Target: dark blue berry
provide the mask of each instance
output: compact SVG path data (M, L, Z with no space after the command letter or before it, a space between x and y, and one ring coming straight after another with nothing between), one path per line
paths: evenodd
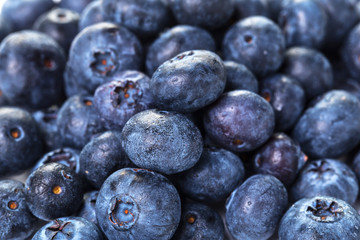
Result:
M101 1L92 1L87 5L81 13L80 16L78 30L79 28L79 31L83 30L84 28L94 24L102 22L104 20L101 9Z
M231 61L226 61L224 62L226 73L226 82L225 91L240 90L248 90L253 92L258 93L258 81L251 71L244 65Z

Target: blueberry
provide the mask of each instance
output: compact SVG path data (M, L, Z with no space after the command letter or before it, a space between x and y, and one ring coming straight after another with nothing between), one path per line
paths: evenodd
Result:
M245 182L232 192L226 203L226 209L225 218L227 227L232 236L236 239L267 239L271 237L276 230L282 216L286 209L288 202L287 192L283 184L276 178L270 175L257 174L250 177Z
M241 64L231 61L226 61L224 62L226 73L226 82L225 91L240 90L248 90L253 92L258 93L258 80L253 74L245 65Z
M100 189L96 204L96 213L98 221L102 230L109 239L117 240L124 239L157 239L155 240L170 239L179 225L181 214L181 204L179 195L176 189L167 178L158 173L143 169L129 168L124 168L117 171L108 177Z
M105 83L96 88L94 96L94 106L107 127L108 128L121 130L126 122L135 114L144 110L151 108L153 105L154 100L150 90L150 78L141 72L132 70L115 73L112 81Z
M99 191L97 190L93 190L95 191L88 192L84 194L82 207L81 208L77 215L78 217L82 217L95 224L98 226L99 226L96 215L96 211L95 206Z
M162 33L149 47L147 52L146 61L146 65L147 73L151 76L162 63L170 59L183 52L191 50L208 50L214 52L216 51L216 47L215 42L213 38L210 33L203 29L198 27L187 25L177 25Z
M297 175L299 168L299 163L301 166L303 159L303 154L298 144L292 140L289 136L284 133L275 133L267 142L258 149L254 151L254 154L252 160L253 168L256 173L268 174L272 175L276 177L286 186L290 186L295 179Z
M359 57L360 53L360 45L357 41L357 40L360 35L360 24L357 24L351 31L347 36L344 41L343 44L341 51L341 56L345 66L353 78L358 79L360 75Z
M191 25L201 27L208 29L215 29L225 25L232 15L234 8L234 4L232 0L224 0L220 1L216 0L198 1L177 0L173 0L170 4L172 12L174 15L178 23Z
M62 164L53 162L53 163L44 164L31 173L26 180L25 191L25 195L30 211L37 217L43 220L49 220L74 214L79 208L81 206L83 194L83 186L80 177L70 168Z
M92 186L97 189L99 189L107 177L117 170L122 168L131 166L131 163L126 156L124 151L121 145L121 132L113 131L107 131L95 137L84 146L80 154L80 170L81 174L87 181Z
M319 159L307 163L298 175L296 180L291 188L291 196L294 201L296 201L302 198L309 198L317 196L329 196L343 200L350 204L354 204L357 198L359 190L358 180L351 168L344 163L334 159Z
M304 110L306 101L306 97L305 92L301 84L296 80L288 76L281 74L276 74L261 80L260 83L260 89L259 94L265 98L272 106L275 114L275 127L276 131L286 131L291 129L295 124Z
M311 158L335 158L347 153L353 149L360 142L360 123L358 120L360 117L360 101L354 95L342 90L333 90L322 95L315 105L310 107L303 113L293 129L293 137L295 141L298 141L303 151Z
M184 115L176 112L162 111L154 109L150 109L141 112L133 116L125 125L122 131L122 145L127 155L133 163L137 166L161 172L167 174L174 174L188 169L194 166L200 157L203 147L202 137L198 128Z
M67 217L58 218L54 220L49 222L39 229L33 237L32 240L47 240L51 239L72 240L81 240L85 239L90 240L102 240L104 239L101 232L97 226L93 223L82 217L76 217L71 216Z
M289 0L284 4L278 18L278 22L284 34L286 41L287 47L298 46L306 46L310 48L320 48L325 39L327 27L328 18L326 12L323 8L317 1L309 0Z
M97 87L111 79L112 75L119 71L128 70L140 70L142 63L142 46L139 40L134 34L124 27L109 23L102 22L89 26L78 33L73 41L69 52L69 56L64 73L64 77L66 88L66 94L69 96L80 93L93 94Z
M241 159L233 153L224 149L213 147L204 147L201 157L197 164L188 170L178 174L175 176L174 180L180 192L192 199L204 202L219 202L226 199L235 188L240 184L241 184L245 176L245 170Z
M269 5L270 5L267 1L261 0L234 0L235 4L236 14L238 19L241 19L252 16L259 16L270 17L270 10ZM274 2L277 0L273 1Z
M305 91L307 100L309 100L314 98L330 90L333 86L333 70L331 65L328 59L320 52L316 50L308 48L302 47L294 47L288 49L285 54L284 62L281 70L284 74L297 80L302 86Z
M215 101L221 95L224 90L226 82L226 74L223 62L217 54L206 50L192 50L181 53L160 65L153 75L150 84L150 88L154 98L155 104L161 109L183 112L193 112Z
M275 122L274 112L270 104L263 98L257 94L246 90L234 90L223 94L216 102L207 107L204 111L203 119L205 131L214 142L229 150L237 152L245 152L253 150L259 147L268 140L273 133Z
M24 188L24 183L14 180L0 180L0 217L1 221L0 228L0 238L8 240L25 239L30 236L35 229L37 218L33 216L28 207L25 199Z
M19 108L11 107L0 107L0 144L1 148L0 161L0 176L4 176L14 174L29 168L40 158L43 153L43 146L41 134L34 119L28 111Z
M308 198L304 198L298 201L288 209L282 218L279 227L279 240L286 240L290 239L294 240L313 239L341 239L352 240L359 239L360 235L360 216L356 210L347 203L345 201L331 197L325 196L317 196L319 197Z
M36 110L43 108L49 107L54 104L61 103L64 98L64 92L62 75L65 65L65 56L63 50L56 41L46 35L46 34L30 30L23 30L9 35L1 42L0 49L0 80L0 89L11 105L16 105Z
M96 0L78 0L74 1L70 0L61 0L59 4L57 5L61 8L70 9L68 10L74 11L80 14L83 10L88 4L93 3L91 2Z
M92 1L84 8L80 15L79 23L78 27L79 31L83 30L84 28L97 23L103 22L104 20L101 9L101 1Z
M248 17L239 21L228 29L223 40L222 47L224 59L234 61L243 64L247 67L258 77L263 77L278 70L282 63L285 50L285 40L280 28L271 20L265 17L259 16L251 16L253 17Z
M223 240L225 232L224 225L222 221L221 217L215 210L208 206L204 204L194 202L190 202L182 205L182 211L180 223L178 228L174 235L173 240L198 240L202 239L211 240Z

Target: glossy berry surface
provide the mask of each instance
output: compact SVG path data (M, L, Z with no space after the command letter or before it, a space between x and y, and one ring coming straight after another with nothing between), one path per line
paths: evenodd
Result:
M0 230L0 238L10 240L20 239L24 239L28 237L35 229L37 219L30 211L25 200L24 187L24 183L14 180L0 180L0 217L1 221Z
M74 214L79 208L82 202L81 201L83 194L83 188L81 179L73 170L63 164L55 163L49 163L40 167L31 173L26 180L25 189L25 195L30 211L37 217L43 220L49 220Z
M127 155L136 166L153 170L168 174L174 174L188 169L194 166L200 157L203 147L202 137L198 128L184 115L176 112L162 111L154 109L150 109L134 115L125 125L122 131L122 145Z
M179 224L181 215L181 206L179 194L176 189L167 178L158 173L143 169L129 168L124 168L117 171L108 177L100 189L96 204L96 212L98 221L102 230L109 239L117 240L124 239L158 239L156 240L170 239L173 235Z
M193 112L213 102L223 93L226 82L226 76L225 67L220 57L215 53L205 50L192 50L181 53L160 65L153 75L150 83L150 87L156 106L161 109L182 112Z

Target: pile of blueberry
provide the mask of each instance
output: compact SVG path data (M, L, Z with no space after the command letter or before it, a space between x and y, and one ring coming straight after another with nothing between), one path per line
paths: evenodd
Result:
M360 0L2 0L0 11L0 240L106 240L260 240L264 239L295 240L360 240L360 205L358 200L360 173Z

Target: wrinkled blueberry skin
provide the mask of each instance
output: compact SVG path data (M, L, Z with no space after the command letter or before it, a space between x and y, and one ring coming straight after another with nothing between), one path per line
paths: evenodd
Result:
M355 174L349 166L342 162L334 159L320 159L318 160L314 160L307 163L298 175L296 180L291 188L291 196L294 201L296 201L302 198L308 198L318 196L329 196L341 199L350 204L354 204L357 198L359 190L358 180Z
M33 118L34 118L38 125L42 135L42 139L44 140L45 145L45 149L49 151L52 150L63 147L62 146L61 139L58 133L57 125L56 124L56 120L58 116L59 107L55 105L53 105L48 108L42 109L39 110L32 113Z
M2 107L0 110L0 144L1 148L0 161L0 175L1 177L17 173L31 167L43 154L43 144L40 131L30 113L22 109L14 107Z
M226 82L226 76L225 67L220 57L215 53L205 50L191 50L179 54L175 57L165 62L157 69L153 75L150 83L150 87L155 103L158 108L172 111L185 112L194 112L215 101L224 91Z
M95 206L97 198L99 191L95 190L94 191L88 192L84 194L82 207L77 215L78 217L82 217L95 224L98 226L99 226L96 216L96 211Z
M345 38L341 51L341 55L342 59L345 64L344 64L351 75L353 78L358 79L360 75L360 63L359 59L360 49L360 45L358 41L360 34L360 24L357 24L351 31L347 37Z
M315 105L306 109L293 129L293 137L295 141L298 141L303 151L311 158L335 158L347 153L353 149L360 142L360 123L358 120L360 117L360 101L354 95L342 90L333 90L322 95Z
M6 0L3 5L1 9L0 15L4 18L5 22L9 23L12 27L12 32L13 32L25 29L30 29L38 16L48 11L56 5L52 0Z
M104 20L101 9L101 1L92 1L87 5L81 13L80 16L78 28L80 32L82 30L86 27L104 21Z
M193 202L189 202L182 205L182 211L180 223L178 228L172 240L211 240L224 240L225 230L224 225L220 215L216 211L210 207L204 204Z
M78 210L82 203L81 199L83 198L83 188L81 179L71 168L59 163L52 162L41 166L31 173L26 180L25 189L25 195L30 211L37 217L43 220L49 220L74 214Z
M47 240L51 239L72 240L81 240L85 239L90 240L102 240L104 239L101 232L97 226L93 223L82 217L77 217L72 216L66 217L58 218L48 223L39 229L33 237L32 240Z
M292 78L282 74L277 74L270 77L265 78L260 81L260 90L259 94L265 98L272 106L275 114L275 127L276 131L286 131L292 128L299 118L305 108L306 98L305 92L303 88L300 83L296 80Z
M67 55L70 46L72 41L78 32L79 13L66 9L60 8L56 8L40 16L35 22L33 26L33 29L44 33L56 40L64 50Z
M192 199L203 202L218 202L226 199L235 188L240 184L241 184L245 176L245 170L241 159L233 153L224 149L213 147L204 147L202 154L197 164L193 167L175 176L175 183L180 192Z
M222 43L222 47L224 59L234 61L243 64L247 67L258 77L263 77L278 70L283 60L285 49L285 39L279 27L274 22L267 18L260 16L253 16L238 21L238 22L228 29Z
M0 216L1 220L0 231L0 238L8 240L25 239L35 230L36 221L36 217L32 215L32 214L28 208L25 198L24 191L24 183L14 180L0 180Z
M74 95L66 100L59 110L58 117L56 122L59 133L61 137L63 146L71 147L73 148L80 149L88 143L93 136L106 130L102 123L100 118L93 104L93 97L80 95Z
M283 184L276 178L270 175L257 174L250 177L245 182L232 192L226 203L226 208L225 219L228 230L235 239L267 239L271 237L276 230L281 218L287 207L288 201L287 191Z
M352 240L359 239L360 235L360 216L356 210L349 204L342 200L326 196L320 196L312 198L305 198L298 201L288 209L282 218L279 227L279 240L285 240L292 239L292 240L315 239L341 239Z
M110 80L113 74L119 71L128 70L140 70L142 63L142 47L140 42L136 36L124 27L109 23L102 22L88 27L79 32L73 41L69 53L69 57L64 74L67 97L79 93L93 94L96 88L100 85Z
M333 86L333 72L332 67L330 63L326 57L320 52L316 50L303 47L294 47L288 49L285 54L284 62L281 71L282 73L299 81L305 91L307 100L312 99L330 90Z
M107 21L113 22L118 24L124 26L139 36L143 38L145 37L154 36L163 30L172 21L172 17L170 9L168 5L167 0L154 0L150 1L136 0L103 0L101 4L103 12L104 19Z
M226 73L226 82L225 91L240 90L247 90L251 91L255 93L258 93L259 84L257 79L253 74L245 65L241 64L231 61L226 61L224 62Z
M359 16L356 11L356 1L352 0L317 0L318 3L324 8L326 12L328 17L327 32L325 39L325 47L329 49L333 49L340 46L344 38L359 20Z
M176 112L161 111L154 109L150 109L139 113L133 116L125 125L122 131L122 146L130 160L137 166L167 174L172 174L184 171L194 166L199 159L203 149L203 145L201 133L195 124L189 120L186 116Z
M251 151L262 145L273 133L275 125L275 116L272 106L263 98L255 93L245 90L234 90L223 94L216 102L205 108L203 118L203 122L205 131L214 142L229 150L236 152L244 152Z
M255 151L252 160L253 168L256 173L263 174L269 174L274 176L280 180L285 186L290 186L295 179L297 175L299 169L299 165L303 159L303 154L301 151L300 146L284 133L275 133L263 146Z
M214 52L216 51L216 45L214 40L210 33L203 29L198 27L187 25L177 25L161 34L149 47L147 52L146 61L146 67L147 73L151 76L161 64L170 59L183 52L193 50L206 50Z
M125 123L136 113L143 111L152 107L154 102L152 94L150 90L150 78L146 75L138 71L129 70L113 74L113 81L105 83L96 88L94 96L94 104L97 111L107 127L108 128L114 130L116 129L121 131Z
M128 160L124 151L121 145L121 132L113 131L109 131L101 134L93 138L90 142L85 145L80 154L80 170L81 174L93 188L99 189L108 176L117 170L126 167L132 166L130 161Z
M186 24L200 27L208 29L215 29L225 25L232 15L234 8L234 4L232 0L225 0L219 1L215 0L199 1L174 0L170 2L171 9L174 16L179 24Z
M65 65L65 56L63 50L56 41L43 33L30 30L25 30L10 34L1 42L0 49L0 88L11 105L16 105L35 110L48 107L54 104L63 102L64 97L64 92L62 75Z
M98 221L102 230L109 239L117 240L128 239L142 239L157 240L170 239L173 235L178 226L181 216L181 204L179 195L176 189L167 178L158 173L143 169L129 168L124 168L115 172L107 178L99 192L96 204L96 213Z
M325 11L321 5L315 1L311 0L304 0L298 1L291 0L293 1L287 1L283 6L278 18L278 23L284 34L286 41L287 47L298 46L305 46L311 48L320 48L325 38L327 27L327 15Z
M58 3L58 7L68 9L72 11L74 11L80 14L86 6L94 1L95 0L75 0L77 1L69 0L61 0L59 4Z

